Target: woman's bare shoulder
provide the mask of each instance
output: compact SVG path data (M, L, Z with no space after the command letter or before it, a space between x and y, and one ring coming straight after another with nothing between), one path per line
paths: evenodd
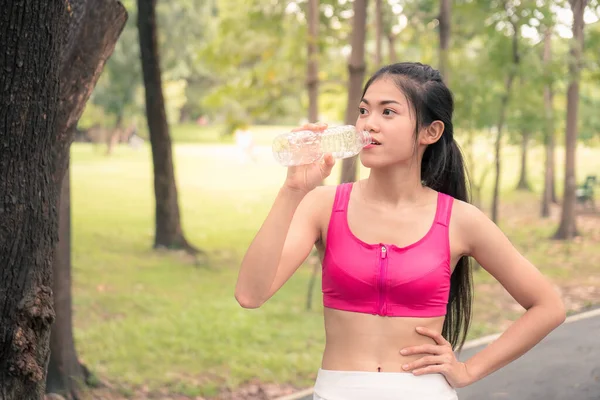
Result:
M474 230L475 232L474 226L478 225L482 219L487 219L487 217L482 210L470 203L458 199L454 199L452 208L452 212L450 222L450 233L453 240L454 244L461 254L465 255L469 253L471 246L471 241Z
M318 206L319 210L326 210L332 207L334 202L337 189L338 185L321 185L312 190L309 194L312 198L312 201Z

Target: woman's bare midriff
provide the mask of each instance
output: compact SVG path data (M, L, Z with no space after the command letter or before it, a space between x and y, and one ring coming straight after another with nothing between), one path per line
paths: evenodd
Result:
M402 356L399 351L406 347L425 344L435 344L434 340L426 336L421 335L416 332L416 327L425 327L441 332L443 327L444 317L425 318L399 317L384 317L375 315L343 311L329 308L324 309L325 318L326 344L321 368L328 370L385 372L407 372L402 369L402 364L421 358L427 354Z

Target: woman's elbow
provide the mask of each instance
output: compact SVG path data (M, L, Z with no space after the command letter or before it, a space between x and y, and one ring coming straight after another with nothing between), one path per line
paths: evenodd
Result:
M238 303L242 308L249 309L254 309L258 308L264 304L264 301L245 295L241 293L237 289L235 293L235 298Z
M556 309L557 321L557 325L560 325L565 322L567 315L567 313L566 308L562 299L559 299L558 305L557 305Z
M552 319L553 325L558 326L562 324L566 319L566 308L563 301L560 296L556 295L552 302L549 303L547 307L548 314Z

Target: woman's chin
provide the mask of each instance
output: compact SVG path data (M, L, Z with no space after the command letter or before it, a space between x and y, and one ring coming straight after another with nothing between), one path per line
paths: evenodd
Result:
M375 168L383 166L381 162L381 158L374 157L373 155L362 153L359 154L360 161L364 167L369 168Z

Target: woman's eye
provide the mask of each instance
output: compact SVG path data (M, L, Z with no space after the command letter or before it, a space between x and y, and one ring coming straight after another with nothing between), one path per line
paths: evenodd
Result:
M363 115L366 114L367 110L365 108L361 107L359 107L359 114Z
M383 113L384 115L388 116L394 114L392 113L396 113L393 110L389 109L385 109Z

